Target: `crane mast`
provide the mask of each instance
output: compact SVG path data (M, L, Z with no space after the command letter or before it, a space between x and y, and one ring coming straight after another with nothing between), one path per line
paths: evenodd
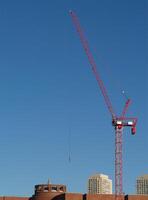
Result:
M78 32L80 39L81 42L90 64L94 75L97 81L99 87L104 98L107 107L111 115L112 119L112 125L114 126L115 130L115 200L122 200L123 198L123 186L122 181L123 183L122 162L122 140L123 128L126 127L130 127L133 135L136 133L136 128L137 118L133 117L129 118L125 117L125 115L129 106L131 102L130 98L126 101L121 114L119 117L115 114L114 110L106 89L102 80L99 73L98 74L97 66L94 60L92 53L91 53L87 39L86 39L77 16L73 11L69 11L69 13L75 26L77 32Z

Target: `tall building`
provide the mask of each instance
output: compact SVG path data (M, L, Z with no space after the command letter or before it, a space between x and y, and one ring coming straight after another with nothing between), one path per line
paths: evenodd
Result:
M88 194L112 194L112 180L110 180L108 176L103 174L96 174L94 175L90 177L89 176L88 183Z
M148 195L148 174L146 175L140 176L137 178L136 185L137 194L144 195Z

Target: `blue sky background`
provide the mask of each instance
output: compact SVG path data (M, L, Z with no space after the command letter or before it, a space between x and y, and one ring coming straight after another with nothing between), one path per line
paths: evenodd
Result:
M124 193L134 193L136 177L148 173L148 118L148 94L148 71L147 67L148 61L148 0L106 0L102 1L94 0L89 1L81 0L12 0L0 0L0 139L0 195L32 195L34 191L34 185L47 182L48 178L54 183L66 184L69 192L86 192L88 177L96 172L108 174L114 181L114 131L111 125L111 119L83 49L68 12L70 8L76 11L89 42L100 73L116 111L120 114L125 100L120 91L124 89L133 101L127 116L138 116L137 135L132 136L129 129L125 130L123 139L124 165L123 169L124 177ZM68 159L70 152L71 158L71 164Z

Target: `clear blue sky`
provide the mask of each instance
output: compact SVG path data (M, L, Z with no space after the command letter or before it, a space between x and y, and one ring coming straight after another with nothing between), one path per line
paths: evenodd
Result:
M33 195L34 184L46 183L49 177L52 183L66 184L69 192L86 192L87 178L95 172L108 174L114 180L114 131L111 125L111 119L95 79L92 73L87 59L70 17L68 13L69 9L76 11L89 42L101 75L117 113L121 112L124 100L120 90L124 89L133 101L128 113L129 116L138 116L137 135L132 136L128 128L124 133L124 193L135 193L135 181L137 176L148 173L148 117L148 94L148 71L147 67L148 61L148 0L106 0L102 1L94 0L24 0L0 0L0 139L0 195ZM71 152L71 164L68 160L69 148Z

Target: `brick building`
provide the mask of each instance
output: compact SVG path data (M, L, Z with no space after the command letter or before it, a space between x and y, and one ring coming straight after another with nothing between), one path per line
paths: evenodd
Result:
M27 200L114 200L115 198L115 196L111 194L89 194L73 193L69 193L66 191L66 187L67 186L63 185L47 184L44 184L40 185L36 185L35 188L35 192L33 196L29 199ZM123 198L125 200L148 200L148 195L127 195L123 196Z
M64 185L46 184L42 184L40 185L36 185L35 187L35 191L32 197L8 197L6 196L0 197L0 200L114 200L114 195L110 194L90 194L72 193L67 193L66 190L66 186ZM125 195L124 197L123 195L123 200L148 200L148 195Z

